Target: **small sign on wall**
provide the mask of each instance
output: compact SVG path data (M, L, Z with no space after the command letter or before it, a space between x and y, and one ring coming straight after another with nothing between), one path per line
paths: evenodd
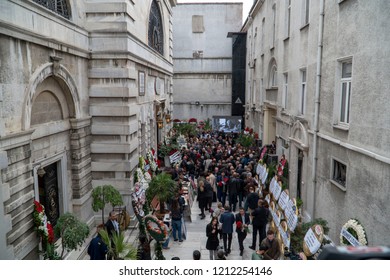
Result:
M141 71L139 71L138 74L138 83L139 95L141 96L145 95L145 72Z

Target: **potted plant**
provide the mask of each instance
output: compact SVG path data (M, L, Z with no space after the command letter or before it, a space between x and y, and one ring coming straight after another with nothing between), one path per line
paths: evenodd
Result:
M73 214L69 213L64 213L66 214L61 215L56 224L54 228L54 232L57 237L61 238L62 250L60 257L62 260L65 250L68 252L72 250L76 250L80 246L82 245L89 234L89 228L87 224L77 219Z
M146 196L149 203L156 197L159 202L160 207L156 214L158 216L163 216L166 214L165 207L165 202L173 198L177 190L176 181L172 180L171 175L163 172L153 177L146 192Z
M107 245L108 251L108 255L112 256L115 260L136 260L137 258L137 249L135 248L130 244L126 242L125 241L125 237L122 231L118 235L115 231L113 234L111 239L106 230L101 230L100 233L102 237L103 242Z
M106 204L109 203L113 206L112 207L116 206L123 205L123 201L121 195L117 189L110 185L106 185L102 186L99 186L95 188L92 192L92 207L95 212L96 212L100 210L102 211L102 222L104 225L104 209Z
M167 141L162 142L158 147L158 156L163 159L164 159L164 166L170 166L170 163L169 156L175 152L179 149L179 146L176 141L171 141L168 143L165 142Z

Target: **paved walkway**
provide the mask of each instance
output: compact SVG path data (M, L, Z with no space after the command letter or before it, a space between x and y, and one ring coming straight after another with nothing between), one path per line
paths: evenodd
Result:
M206 213L206 218L202 220L199 218L200 210L196 201L193 204L191 214L192 222L186 220L187 234L187 239L181 243L177 242L174 242L172 236L171 236L169 245L170 249L162 251L166 259L169 260L173 257L178 257L182 260L192 260L192 254L194 250L199 250L201 253L201 260L209 260L209 251L205 248L207 239L206 234L206 226L211 220L207 210ZM252 242L252 234L250 233L244 241L244 252L242 258L240 255L238 241L236 232L234 232L233 236L231 252L226 259L231 260L250 260L251 256L254 251L248 248ZM222 238L220 241L220 246L224 245ZM216 203L213 203L212 208L216 209Z

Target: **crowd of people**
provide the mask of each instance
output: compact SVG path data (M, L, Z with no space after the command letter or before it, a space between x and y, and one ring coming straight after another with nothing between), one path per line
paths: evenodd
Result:
M252 234L252 243L249 249L253 250L252 259L280 259L280 248L279 241L275 238L275 234L268 226L270 219L270 214L267 203L263 196L264 187L261 183L256 172L261 150L260 148L245 148L236 142L237 134L220 132L202 132L196 136L188 138L186 145L181 151L181 161L173 167L165 167L164 172L170 173L172 178L176 181L179 187L177 193L172 200L167 201L167 207L170 211L170 223L165 223L171 232L174 241L183 242L183 218L184 202L182 196L182 187L185 181L191 182L196 188L198 205L200 210L200 219L205 220L207 211L211 221L205 224L205 231L207 239L205 246L209 252L209 260L219 260L224 259L231 254L233 235L236 231L240 256L243 256L244 242L248 234ZM151 259L150 240L146 239L139 242L139 259ZM100 256L95 256L99 250L103 253L107 250L102 244L101 238L97 235L90 247L91 258L104 258ZM110 213L110 217L105 226L109 233L120 231L115 219L114 213ZM169 249L169 237L163 245L163 249ZM275 152L274 147L270 146L268 150ZM198 258L198 253L195 252L194 259ZM213 209L213 203L217 206Z
M182 161L174 168L166 170L171 173L173 179L177 180L179 185L184 181L192 181L196 187L198 204L200 209L200 219L205 219L207 210L211 218L211 222L206 225L206 234L207 238L206 247L210 252L210 260L218 259L218 253L222 248L225 257L231 253L233 234L235 230L239 245L240 256L243 255L244 247L243 243L251 227L252 245L248 247L255 251L252 258L275 259L280 258L279 241L273 238L274 234L272 230L267 231L270 215L268 205L263 196L263 187L255 171L260 155L260 148L246 148L236 143L237 135L232 133L216 132L208 133L204 132L194 137L187 138L187 147L182 148ZM217 206L214 210L212 207L213 201Z

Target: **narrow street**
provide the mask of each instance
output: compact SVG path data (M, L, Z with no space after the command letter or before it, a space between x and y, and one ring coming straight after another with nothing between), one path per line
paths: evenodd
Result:
M207 239L206 234L206 226L210 221L210 215L206 215L206 219L202 220L199 218L200 210L196 201L195 201L191 210L191 216L192 222L188 221L185 222L187 229L187 238L183 243L174 242L172 236L169 245L170 249L162 251L165 257L168 261L173 257L178 257L182 260L192 260L192 254L194 250L199 250L201 253L201 260L209 260L209 251L205 248ZM228 255L227 260L250 260L251 256L254 251L247 247L251 245L252 239L252 234L250 233L244 241L244 250L243 257L239 256L239 252L237 235L234 231L233 236L231 254ZM216 209L216 204L214 201L212 208ZM224 245L222 238L220 241L220 246Z

